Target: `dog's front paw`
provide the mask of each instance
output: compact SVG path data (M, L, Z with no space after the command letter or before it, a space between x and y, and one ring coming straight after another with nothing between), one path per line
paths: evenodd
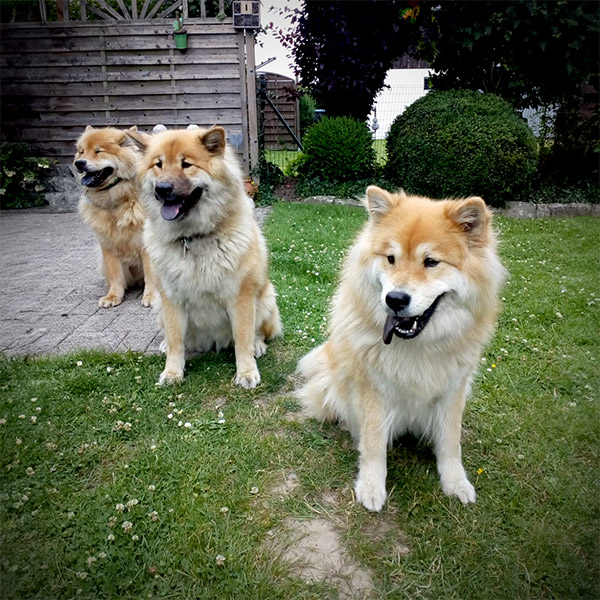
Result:
M184 376L183 370L165 369L160 375L158 383L161 385L167 385L176 383L182 381Z
M464 505L476 502L476 493L474 488L467 478L462 478L464 479L442 482L442 491L448 496L457 496Z
M368 477L359 476L355 484L355 491L357 500L366 508L371 511L379 512L384 506L387 496L385 485L385 478L382 482L370 481Z
M119 305L122 301L123 297L112 294L109 294L99 299L99 306L103 308L107 308L112 307Z
M234 380L235 384L245 389L253 389L259 384L261 380L259 371L256 368L252 370L242 373L237 373Z

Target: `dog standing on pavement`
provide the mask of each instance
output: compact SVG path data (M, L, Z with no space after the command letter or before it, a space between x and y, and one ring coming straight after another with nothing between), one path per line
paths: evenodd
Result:
M139 197L136 167L140 156L136 148L131 145L124 131L113 128L95 129L89 125L76 143L76 152L73 165L80 183L85 189L79 203L79 212L83 220L95 233L100 245L102 256L101 270L106 280L108 291L98 302L101 307L113 307L121 303L126 289L133 284L144 283L142 306L151 306L155 290L155 282L148 257L143 247L142 237L144 213Z
M235 383L246 389L253 388L261 381L256 359L266 352L266 341L280 334L281 326L275 291L268 277L268 259L266 243L254 216L253 203L244 192L242 175L236 158L226 142L225 131L221 126L207 130L195 127L187 130L160 131L149 138L132 132L127 133L144 152L139 171L146 217L144 241L159 283L161 300L161 323L166 339L166 365L159 379L160 384L176 382L183 379L186 349L200 351L219 350L234 344L236 364Z

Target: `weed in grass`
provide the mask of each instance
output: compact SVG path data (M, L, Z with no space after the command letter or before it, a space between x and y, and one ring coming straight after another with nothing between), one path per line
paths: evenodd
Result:
M479 495L476 505L466 508L441 494L431 447L411 438L397 440L388 457L390 499L381 514L370 514L354 502L352 487L358 458L347 431L303 419L291 395L297 359L325 337L328 304L346 247L365 218L363 210L336 206L276 205L266 229L272 256L271 271L284 321L285 337L272 343L261 361L262 385L248 392L231 384L235 366L232 352L193 357L184 382L165 389L154 384L162 366L162 357L84 352L62 357L0 359L0 574L4 598L181 598L318 599L343 597L344 584L336 579L307 581L267 542L288 524L321 522L352 565L370 574L371 597L502 599L598 598L598 371L599 291L598 286L598 220L582 218L530 221L497 218L503 259L511 274L497 334L485 355L465 415L463 459ZM301 547L291 540L285 550Z

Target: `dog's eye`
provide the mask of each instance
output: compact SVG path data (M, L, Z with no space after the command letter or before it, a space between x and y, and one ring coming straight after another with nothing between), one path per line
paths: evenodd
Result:
M184 160L182 160L181 165L182 168L185 169L186 169L192 166L192 164Z
M388 255L387 257L388 263L392 265L395 264L395 259L394 255Z
M428 257L424 259L424 266L427 268L434 267L438 265L439 263L439 261L435 259Z
M156 167L160 169L162 168L162 161L160 160L158 160L155 164Z

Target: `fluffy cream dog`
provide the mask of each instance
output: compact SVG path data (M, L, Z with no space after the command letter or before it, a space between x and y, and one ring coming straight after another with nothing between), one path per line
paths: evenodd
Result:
M224 128L216 127L209 130L199 129L162 131L148 138L132 132L131 136L145 152L139 171L147 218L144 233L144 242L159 280L162 305L161 320L166 338L166 364L159 381L162 385L183 379L186 349L204 351L214 348L218 350L234 344L236 363L235 383L245 388L253 388L261 381L256 359L266 352L266 341L280 334L281 326L275 291L268 277L268 256L265 240L254 217L252 201L245 195L241 172L236 158L226 142Z
M437 201L403 194L391 194L374 186L367 188L366 203L370 218L348 253L332 306L329 339L302 359L298 366L305 383L297 392L309 415L321 420L340 420L347 424L359 448L359 468L355 488L357 500L370 510L380 511L386 501L387 449L394 437L409 431L432 440L444 494L457 496L465 504L476 501L476 493L463 468L461 456L461 421L466 398L484 346L493 334L498 307L498 293L506 275L496 252L496 241L491 225L491 215L481 198Z

